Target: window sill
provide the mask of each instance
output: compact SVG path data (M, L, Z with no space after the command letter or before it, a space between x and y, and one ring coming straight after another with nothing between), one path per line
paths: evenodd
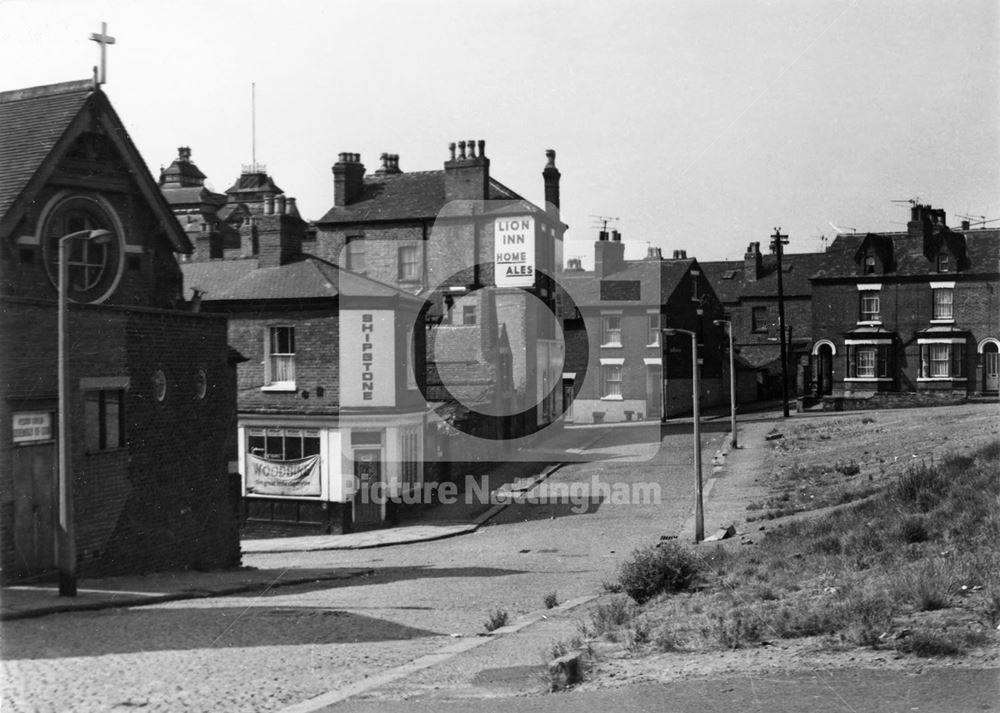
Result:
M917 383L932 382L963 382L967 381L967 377L948 376L946 377L917 377Z
M845 377L845 381L854 382L892 382L894 378L890 377Z
M613 395L611 396L602 396L601 399L603 401L624 401L623 396L619 395Z
M877 320L859 320L857 323L858 326L880 326L884 323L879 319Z
M623 348L623 344L616 344L610 343L608 344L604 344L600 345L600 348L605 349L619 349Z
M296 391L296 387L295 383L281 382L262 386L260 390L266 392L292 392Z
M660 348L661 345L658 343L651 343L646 345L647 348Z
M931 319L930 322L932 324L949 324L953 325L955 322L954 318L949 318L945 319Z

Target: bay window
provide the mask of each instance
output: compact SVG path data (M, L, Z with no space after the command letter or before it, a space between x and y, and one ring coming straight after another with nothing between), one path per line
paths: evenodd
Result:
M965 344L961 340L920 341L920 380L953 380L966 378Z

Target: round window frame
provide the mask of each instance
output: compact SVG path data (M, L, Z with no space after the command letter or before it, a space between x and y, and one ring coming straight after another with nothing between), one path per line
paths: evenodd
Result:
M167 394L168 387L166 375L163 369L157 369L153 372L152 381L153 395L155 400L159 403L161 403L165 401Z
M208 383L207 372L205 368L198 368L195 373L195 396L197 400L205 400L208 390Z
M111 256L104 268L105 273L110 271L106 289L92 299L82 297L87 291L75 291L67 288L67 300L78 303L100 304L108 300L118 287L121 281L125 265L125 230L117 212L108 200L99 195L67 190L62 190L47 202L38 220L36 236L38 240L44 269L50 282L55 289L59 290L58 257L50 261L49 233L52 222L60 218L65 211L75 209L94 213L99 222L107 225L106 229L111 232L114 246L109 252ZM103 272L100 280L106 279Z

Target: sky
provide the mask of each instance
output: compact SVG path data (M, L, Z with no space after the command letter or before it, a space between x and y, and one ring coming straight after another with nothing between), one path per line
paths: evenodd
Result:
M0 0L0 91L85 78L99 59L98 45L88 39L105 22L116 43L108 49L105 89L154 176L185 145L215 191L226 190L255 155L308 220L319 218L333 205L332 166L340 152L359 153L370 172L383 152L399 154L403 171L441 169L451 141L484 139L493 177L535 202L542 202L545 149L557 150L563 219L569 226L565 254L590 264L600 217L622 232L629 257L642 257L652 245L703 260L741 259L748 242L767 244L776 227L789 236L788 252L820 251L837 232L904 230L911 199L945 209L953 225L964 215L1000 220L1000 5L993 0L795 0L525 1L377 0L373 2L231 0L152 2L105 0ZM255 84L255 152L251 88Z

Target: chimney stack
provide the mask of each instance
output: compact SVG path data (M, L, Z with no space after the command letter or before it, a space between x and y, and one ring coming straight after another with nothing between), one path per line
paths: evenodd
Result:
M488 199L489 171L490 162L485 153L485 140L457 141L458 154L455 158L455 143L449 144L450 159L444 163L445 175L445 201L464 200L484 200Z
M360 154L350 153L339 153L337 162L332 168L334 179L334 206L347 206L360 196L364 183L365 167L360 161Z
M646 260L662 260L662 252L660 248L653 246L648 246L647 253Z
M381 165L379 169L374 173L377 175L393 175L401 173L399 166L399 154L382 153L380 157Z
M560 207L560 183L561 173L556 167L555 161L556 153L552 148L545 151L547 162L543 170L543 175L545 198L546 204L553 206L557 209Z
M612 239L608 240L606 231L601 230L599 234L599 239L595 244L595 272L597 277L602 278L623 268L625 264L624 253L624 245L617 230L612 231Z
M753 242L748 245L747 251L744 256L744 274L746 282L754 282L761 276L763 259L760 250L760 242Z

